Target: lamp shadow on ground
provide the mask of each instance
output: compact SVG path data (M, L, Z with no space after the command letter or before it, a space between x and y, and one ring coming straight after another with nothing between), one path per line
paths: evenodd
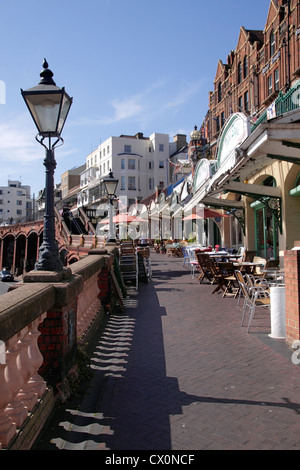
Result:
M91 380L82 391L83 397L77 397L77 404L67 407L48 433L48 437L41 441L37 448L49 449L80 450L172 450L170 420L179 419L183 412L183 407L193 404L205 404L231 406L248 405L258 407L275 407L292 409L295 413L300 414L300 404L291 402L287 399L282 402L263 402L259 401L187 394L180 390L177 377L167 377L162 319L166 314L165 308L159 305L156 280L163 275L165 280L171 274L154 272L154 280L140 286L139 292L131 293L124 314L110 316L102 333L96 342L91 359L91 367L94 374Z

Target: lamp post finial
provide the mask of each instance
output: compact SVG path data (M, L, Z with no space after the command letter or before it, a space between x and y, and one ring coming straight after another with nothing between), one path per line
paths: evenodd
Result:
M52 78L54 74L53 73L48 67L48 63L46 59L44 58L43 64L43 68L40 74L41 79L39 83L40 84L52 85L56 85L53 79Z

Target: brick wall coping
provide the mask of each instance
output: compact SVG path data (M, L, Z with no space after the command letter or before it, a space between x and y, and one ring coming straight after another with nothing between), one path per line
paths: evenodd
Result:
M116 244L103 249L92 249L87 256L65 269L63 275L57 276L57 273L41 272L33 272L27 273L24 277L23 282L9 292L0 296L0 327L1 335L0 340L6 341L20 331L46 311L67 305L69 301L77 297L84 287L84 282L98 272L103 268L112 264L117 251Z

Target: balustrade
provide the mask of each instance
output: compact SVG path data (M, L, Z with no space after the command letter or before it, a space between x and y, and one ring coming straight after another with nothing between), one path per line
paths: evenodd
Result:
M23 448L29 448L44 425L61 393L59 386L67 379L67 374L74 365L77 339L93 332L91 325L96 317L101 319L99 312L101 308L99 276L103 269L108 272L113 262L113 254L94 250L93 256L89 256L72 265L72 269L61 282L47 273L31 272L24 276L22 284L16 289L0 297L0 449ZM54 345L58 347L53 355Z
M0 375L0 442L3 447L7 447L30 414L46 390L46 383L38 373L38 371L43 361L43 358L38 347L38 338L40 334L38 331L38 326L46 316L45 312L35 320L11 338L5 344L5 354L1 354Z

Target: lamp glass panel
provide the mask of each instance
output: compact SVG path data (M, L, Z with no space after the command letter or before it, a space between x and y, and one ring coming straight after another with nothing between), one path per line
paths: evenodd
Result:
M108 195L112 195L111 196L115 194L115 192L118 182L117 180L110 181L106 180L105 183L105 185Z
M61 93L52 93L50 94L44 93L41 94L29 95L26 96L26 100L36 125L38 129L41 134L53 133L57 134L57 127L60 110L61 100Z
M68 95L64 94L63 97L61 110L59 118L57 131L59 135L60 135L64 126L68 113L72 103L72 100Z

